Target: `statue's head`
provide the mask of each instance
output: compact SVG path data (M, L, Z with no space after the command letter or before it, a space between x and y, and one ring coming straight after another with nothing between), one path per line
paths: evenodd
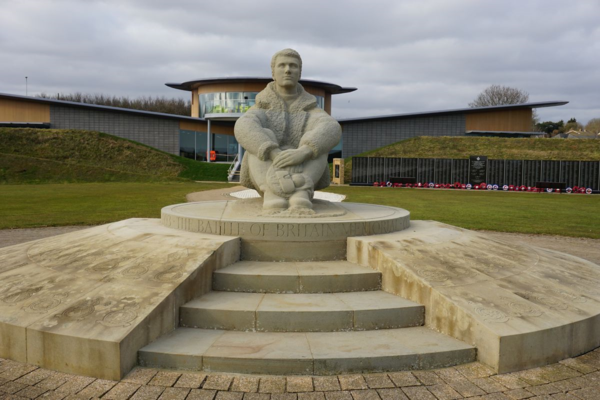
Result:
M284 49L274 54L271 60L271 64L272 76L273 78L279 86L296 86L301 75L302 65L302 60L298 52L292 49Z

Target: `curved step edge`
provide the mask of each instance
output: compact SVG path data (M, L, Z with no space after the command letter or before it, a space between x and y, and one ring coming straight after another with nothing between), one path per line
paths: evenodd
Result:
M213 276L213 290L222 291L264 293L329 293L367 291L377 290L381 289L381 274L377 271L344 261L330 262L300 263L288 262L276 263L254 262L242 261L216 271Z
M320 375L427 369L445 367L476 361L476 349L464 343L424 327L375 331L323 333L276 333L234 332L181 328L138 351L140 365L150 367L236 373L291 375L305 374Z
M419 304L382 291L326 294L265 294L222 292L212 292L180 307L180 326L204 329L217 329L241 331L282 332L327 332L359 330L390 329L423 325L425 308Z

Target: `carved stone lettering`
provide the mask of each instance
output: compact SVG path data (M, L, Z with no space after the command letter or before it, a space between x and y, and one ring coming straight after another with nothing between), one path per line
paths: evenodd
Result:
M256 236L264 236L264 224L254 223L252 225L251 223L249 230L251 235Z

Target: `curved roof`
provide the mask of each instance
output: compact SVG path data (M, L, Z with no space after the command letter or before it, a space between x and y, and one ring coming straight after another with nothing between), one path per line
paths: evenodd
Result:
M396 119L416 117L426 117L445 114L457 114L482 112L496 110L511 109L538 108L560 106L568 104L568 101L547 101L545 102L533 102L509 105L491 106L471 108L466 108L443 110L419 112L399 114L375 116L352 118L338 119L338 122L343 123L362 122L374 120L381 120Z
M164 85L180 90L191 91L200 86L218 83L262 83L267 84L274 80L270 77L224 77L220 78L208 78L184 82L182 83L167 83ZM355 91L358 88L348 87L344 87L331 83L305 79L300 79L300 83L304 85L321 88L332 94L341 94Z

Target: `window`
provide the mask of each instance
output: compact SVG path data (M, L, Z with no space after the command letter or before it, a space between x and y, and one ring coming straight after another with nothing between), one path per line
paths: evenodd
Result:
M207 161L207 133L194 131L180 130L180 156L201 161ZM238 143L234 136L221 134L212 134L212 150L216 151L217 158L216 162L232 162L235 158L238 152Z
M222 93L216 93L200 94L199 99L199 114L200 118L204 118L206 114L233 113L241 114L247 111L250 107L254 105L257 92L226 92Z
M255 99L258 92L224 92L220 93L215 93L199 94L199 114L200 118L204 118L206 114L216 114L225 113L242 114L255 104ZM317 107L324 109L324 96L315 96L317 101Z

